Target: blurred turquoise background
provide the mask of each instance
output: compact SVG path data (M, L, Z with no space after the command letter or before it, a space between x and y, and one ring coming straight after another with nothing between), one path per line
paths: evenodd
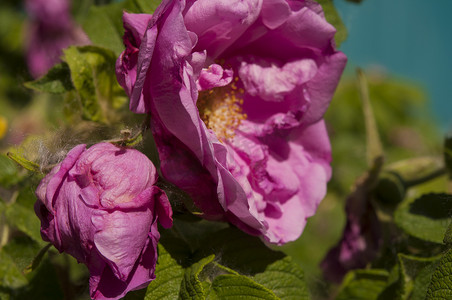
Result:
M418 0L364 0L360 5L342 0L335 0L334 2L343 20L348 31L348 38L341 46L341 50L346 53L349 58L349 69L353 69L358 66L364 68L378 66L393 75L402 77L413 81L426 91L431 100L432 110L438 118L438 123L444 131L452 131L452 60L451 56L452 48L452 24L450 17L452 10L452 0L436 0L432 1Z

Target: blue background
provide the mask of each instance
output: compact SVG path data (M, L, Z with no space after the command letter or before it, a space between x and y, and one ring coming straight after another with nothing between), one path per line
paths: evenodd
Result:
M423 87L431 100L432 108L443 130L452 130L452 20L452 0L365 0L360 4L351 3L344 0L335 0L334 2L348 30L348 38L339 48L348 55L350 66L359 66L364 68L376 65L384 66L388 73L408 79Z

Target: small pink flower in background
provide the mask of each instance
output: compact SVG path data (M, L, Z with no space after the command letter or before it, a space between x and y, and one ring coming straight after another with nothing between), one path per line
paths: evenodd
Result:
M188 192L207 219L228 220L249 234L260 235L271 243L282 244L300 237L306 222L306 218L312 216L326 192L326 184L330 177L330 144L322 117L327 108L346 63L346 55L335 50L333 38L336 30L325 19L320 5L313 1L259 0L232 1L210 0L164 0L153 15L124 14L125 42L126 48L117 61L117 78L130 97L130 109L137 113L151 113L153 134L159 151L162 172L166 179Z
M88 148L82 144L75 147L68 153L66 158L51 171L41 182L36 191L38 199L35 205L35 211L41 221L41 233L44 240L50 242L61 252L65 252L73 256L81 263L86 264L90 272L90 294L93 299L119 299L129 291L145 287L155 278L154 271L157 258L157 244L160 237L157 226L157 220L165 228L172 227L172 211L165 193L155 186L157 175L155 167L148 158L137 150L120 148L108 143L101 143Z
M45 74L55 63L59 62L63 49L71 45L84 45L90 43L89 39L80 27L74 23L70 14L70 0L26 0L26 10L30 19L27 29L26 36L27 42L26 44L27 62L29 70L33 77L38 77Z

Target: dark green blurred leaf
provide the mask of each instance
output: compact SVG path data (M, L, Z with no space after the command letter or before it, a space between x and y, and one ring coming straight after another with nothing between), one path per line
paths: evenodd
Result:
M343 41L347 38L347 30L340 17L334 5L332 0L317 0L317 1L322 7L327 21L335 27L337 31L335 37L336 46L339 47Z
M452 135L448 137L446 137L444 144L444 151L445 165L448 172L450 178L452 178Z
M32 262L40 250L40 245L28 237L26 236L16 236L9 241L4 247L3 249L11 258L22 273L24 273L24 271Z
M203 285L199 277L200 274L203 270L206 265L212 262L215 256L211 255L202 259L198 262L194 264L186 269L184 275L181 285L179 296L181 299L185 299L189 300L190 299L201 300L205 299L206 293L203 287Z
M9 224L15 227L27 235L40 245L43 246L44 244L40 234L40 222L37 216L35 215L33 205L32 205L36 200L34 192L32 189L28 187L20 191L16 202L6 206L5 216Z
M8 289L14 289L18 288L27 284L27 279L23 275L19 267L15 263L9 254L4 251L4 249L0 249L0 286L4 287Z
M341 286L340 291L335 300L370 300L377 299L379 295L384 289L386 287L389 276L389 273L385 270L372 269L374 270L358 270L349 272L346 276Z
M5 155L1 154L0 157L0 185L3 186L8 187L14 184L18 183L21 177L19 174L19 171L17 165L10 159Z
M18 299L35 299L58 300L65 299L64 295L59 283L61 278L56 272L54 267L51 263L50 259L46 258L48 259L44 259L36 271L30 273L26 276L29 278L29 284L21 289L17 298Z
M63 62L54 66L53 68L49 70L47 74L40 78L36 80L30 82L26 82L25 85L28 88L41 92L51 93L56 94L60 94L74 89L71 81L71 77L70 70L68 64Z
M394 217L395 223L408 234L422 240L442 244L446 230L449 225L451 220L452 204L452 195L444 194L435 194L431 193L422 196L416 199L408 199L400 204L395 212Z
M139 7L140 12L150 14L152 14L161 2L160 0L134 0L135 4Z
M44 256L52 245L52 244L49 243L40 250L35 256L29 265L28 264L24 270L24 271L26 274L35 270L38 268Z
M85 19L82 25L84 30L94 45L101 46L114 51L116 55L119 55L124 49L122 38L124 31L122 21L122 17L123 11L134 12L138 13L140 11L135 2L136 1L129 0L102 6L92 6L87 17Z
M452 249L449 249L448 251L439 262L437 267L432 276L430 284L428 288L426 300L437 300L452 299Z

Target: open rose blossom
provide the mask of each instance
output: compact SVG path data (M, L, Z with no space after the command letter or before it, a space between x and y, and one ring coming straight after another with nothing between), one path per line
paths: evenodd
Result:
M80 27L72 19L70 12L70 0L26 0L26 10L30 18L30 23L28 24L26 36L27 40L27 62L29 70L33 77L38 77L44 74L56 63L60 60L60 56L63 54L62 50L71 45L82 45L89 44L89 39Z
M335 50L333 38L336 29L325 20L321 6L314 1L258 0L178 0L168 1L164 0L153 15L124 13L125 50L118 59L116 68L118 80L130 97L130 108L134 113L151 113L151 126L159 153L162 173L166 179L187 192L208 219L227 220L250 234L263 236L268 242L282 244L300 237L306 222L306 218L313 215L326 192L326 184L330 177L330 144L322 117L328 106L346 62L346 55Z
M35 211L41 221L41 234L44 240L51 242L60 252L65 252L73 256L81 263L86 264L90 272L90 294L93 299L118 299L125 295L128 291L145 287L155 278L154 271L157 258L157 245L159 238L157 220L165 228L172 227L172 211L165 193L155 186L157 176L155 167L148 158L137 150L120 148L108 143L101 143L88 148L82 144L75 147L68 153L66 158L51 171L41 182L36 191L38 199L35 205Z

